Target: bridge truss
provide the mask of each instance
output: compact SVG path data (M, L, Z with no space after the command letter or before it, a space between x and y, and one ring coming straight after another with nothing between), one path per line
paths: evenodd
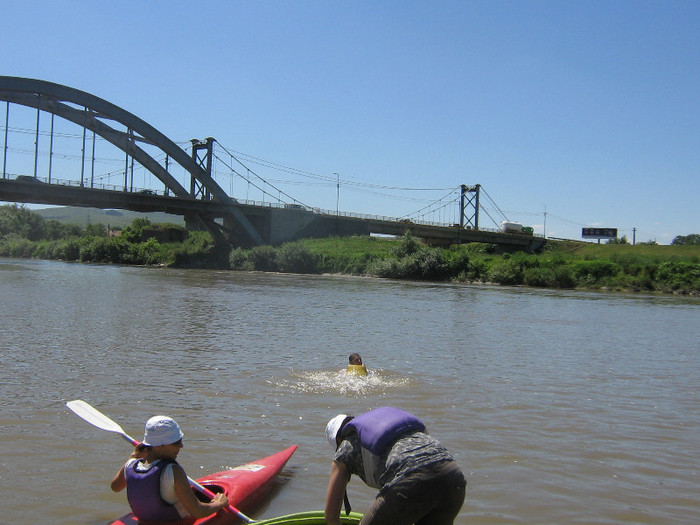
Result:
M10 103L37 109L37 119L35 161L35 178L39 139L39 118L42 111L62 118L96 134L125 153L124 192L129 191L128 176L129 162L137 162L161 181L166 186L166 191L181 199L215 200L224 207L222 224L204 212L191 212L186 220L199 223L208 229L217 240L237 245L258 245L263 243L261 236L237 206L237 201L229 196L211 177L211 145L214 139L203 141L193 141L191 156L155 128L131 113L109 102L89 93L51 82L17 77L0 76L0 101L6 101L5 136L2 177L6 179L7 133L10 110ZM191 186L189 191L179 183L171 173L171 161L188 172L191 179ZM162 166L151 154L141 147L142 143L153 146L166 157L166 165ZM81 172L80 186L84 187L85 181ZM83 155L85 155L85 139L83 135ZM53 145L53 124L50 140Z

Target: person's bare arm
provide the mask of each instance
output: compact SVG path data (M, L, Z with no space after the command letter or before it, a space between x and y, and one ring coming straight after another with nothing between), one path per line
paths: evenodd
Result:
M118 492L126 488L126 480L124 472L125 465L122 466L112 480L110 485L111 491ZM137 446L134 450L130 456L130 458L142 459L146 455L145 449L141 446Z
M350 476L347 468L344 464L337 461L333 461L327 491L325 507L325 520L327 525L341 525L340 514L345 492Z
M111 491L118 492L122 490L126 487L126 481L124 473L124 466L122 466L112 480L110 485Z
M191 516L197 519L205 517L217 512L224 507L228 505L228 500L225 494L219 493L213 498L211 502L205 503L201 502L196 496L190 486L184 471L179 465L173 465L174 485L176 495Z

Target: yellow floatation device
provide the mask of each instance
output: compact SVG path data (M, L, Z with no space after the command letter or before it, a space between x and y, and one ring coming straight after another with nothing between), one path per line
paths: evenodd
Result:
M366 366L364 364L360 365L357 365L349 364L347 368L347 373L350 373L358 375L365 376L368 374Z

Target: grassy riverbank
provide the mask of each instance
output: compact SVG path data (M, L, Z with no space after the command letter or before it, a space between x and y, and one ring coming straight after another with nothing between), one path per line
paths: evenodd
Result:
M260 247L250 250L234 249L229 258L232 269L310 273L336 273L400 279L517 285L551 288L572 288L623 291L660 292L699 295L700 291L700 246L680 246L597 244L572 242L551 242L542 254L521 253L497 255L493 245L475 243L456 246L446 249L428 247L412 236L407 235L400 239L365 237L310 239L287 244L277 248Z
M490 283L539 287L654 292L700 295L700 245L600 244L550 241L542 254L497 254L494 245L477 243L458 245L445 249L429 247L408 233L399 239L366 236L302 240L277 247L261 246L250 249L235 249L227 253L216 247L209 233L188 231L178 224L153 224L146 218L137 218L116 237L102 224L91 224L85 227L45 219L22 207L0 205L0 256L51 259L85 262L268 271L318 274L327 273L442 282Z

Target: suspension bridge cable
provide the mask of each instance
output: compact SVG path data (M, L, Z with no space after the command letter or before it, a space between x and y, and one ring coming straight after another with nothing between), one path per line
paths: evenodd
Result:
M445 209L449 206L453 205L454 204L454 200L450 201L444 202L442 206L433 209L421 215L417 215L416 218L420 217L421 218L425 217L429 214L434 214L440 211Z
M274 181L270 179L264 179L258 174L252 170L241 160L234 153L252 160L248 161L276 170L300 175L315 180L322 181L317 184L325 184L334 185L338 182L337 178L318 174L267 161L263 159L231 149L229 149L219 143L223 150L233 159L250 173L269 184L277 190L295 202L300 202L270 183ZM393 186L369 183L362 183L345 179L341 179L344 185L353 187L357 191L374 194L381 196L400 200L425 201L424 199L416 199L404 197L377 192L372 192L363 188L382 189L386 189L400 191L444 191L446 188L416 188ZM277 183L298 184L298 182L273 180ZM229 169L241 177L243 176L230 166ZM448 195L454 191L454 188L450 188ZM436 202L442 201L445 197L440 197ZM421 210L408 215L413 215Z
M242 152L227 148L219 143L220 147L229 155L231 162L213 153L212 156L234 175L239 177L249 185L255 188L265 195L282 202L283 198L291 202L302 203L277 186L284 184L301 184L300 182L271 179L266 179L248 166L246 162L255 164L281 172L292 174L316 181L318 185L334 185L339 182L355 191L392 199L428 203L424 206L404 216L425 216L445 209L456 202L454 192L459 188L410 187L363 182L320 174L271 161ZM387 190L391 192L421 192L448 191L445 195L431 201L424 199L382 192L373 190ZM119 168L93 175L93 180L103 181L122 174L123 169ZM51 131L51 135L56 137L77 140L82 138L81 134ZM7 128L6 133L31 134L38 131L21 127ZM51 154L57 158L71 159L76 160L82 158L76 155L64 154L55 151ZM93 162L107 163L120 161L106 157L94 157ZM10 147L10 151L31 155L31 151ZM160 155L153 155L155 161L160 163L167 156L162 151ZM182 141L174 143L183 150L192 141ZM246 170L247 177L235 169L233 161ZM486 192L482 190L497 210L505 217L503 212ZM105 141L104 137L96 136L93 140ZM38 134L47 135L49 131L39 130ZM139 172L146 168L138 163ZM251 181L251 175L260 182Z
M260 186L254 182L251 182L249 178L243 178L243 175L236 171L233 167L229 165L219 157L215 153L213 157L218 160L225 166L229 168L231 172L240 177L241 179L246 181L248 185L252 186L258 190L264 195L267 195L271 197L275 197L268 192L265 188ZM263 186L269 183L250 170L249 173L253 173L259 180L263 182ZM273 188L276 189L273 185L269 185Z
M228 149L219 143L231 156L231 151L242 157L246 157L249 162L280 171L297 174L318 180L326 181L333 184L337 184L337 178L329 175L323 175L273 162L248 154L231 149ZM356 186L403 191L444 191L448 188L419 188L395 186L361 182L341 178L340 182L346 185Z
M406 217L417 216L423 211L430 208L437 203L441 202L449 196L453 195L454 192L458 190L458 188L451 188L447 194L432 202L420 209L410 213L403 216ZM450 201L451 204L454 201ZM425 214L422 215L425 216Z
M222 145L219 143L222 148L231 158L235 160L250 173L254 175L264 183L269 185L278 192L279 196L277 198L278 202L282 202L281 195L283 195L288 198L293 202L302 204L308 208L307 206L285 192L273 185L249 168ZM240 177L243 178L241 174L237 172L234 168L214 153L214 157L218 159L222 164L230 169L234 173ZM251 184L262 192L274 198L274 196L258 186L246 179L249 184Z
M504 218L507 222L508 218L498 206L495 202L482 186L481 188L481 192L483 192L487 197L492 204L500 213L503 218ZM483 206L482 209L484 209Z
M393 195L361 188L354 187L353 191L360 193L368 194L372 195L376 195L389 198L396 200L406 201L411 202L421 202L423 203L428 202L432 202L434 201L423 198L405 196Z
M488 212L488 210L482 206L481 208L492 221L496 227L500 227L499 223L495 220L493 218Z

